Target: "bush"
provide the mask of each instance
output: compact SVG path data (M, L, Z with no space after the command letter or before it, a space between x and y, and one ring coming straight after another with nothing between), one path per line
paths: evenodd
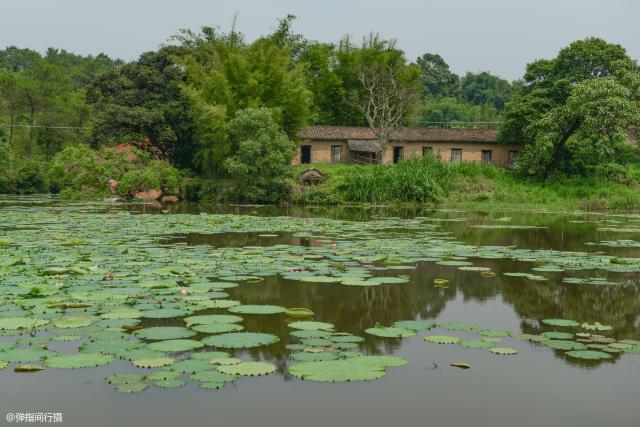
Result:
M20 158L14 154L7 143L2 142L0 145L0 168L2 172L0 174L0 194L34 194L47 192L48 186L45 171L47 165L36 160Z

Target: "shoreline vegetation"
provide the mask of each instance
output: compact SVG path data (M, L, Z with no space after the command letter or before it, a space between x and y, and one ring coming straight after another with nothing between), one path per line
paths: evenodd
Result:
M511 83L488 72L455 75L440 55L428 52L412 62L396 44L373 33L357 44L348 36L336 44L310 40L292 30L295 16L286 16L271 33L249 42L234 26L227 34L214 27L202 27L200 32L182 30L157 50L145 53L129 63L102 54L83 56L52 48L43 53L13 46L0 50L0 194L54 193L68 199L177 200L243 204L345 205L420 204L438 206L457 204L531 204L593 210L608 209L631 210L640 208L640 153L637 136L640 123L640 68L623 47L594 37L573 42L552 59L541 59L528 64L523 78ZM297 134L308 125L368 126L384 146L395 129L407 126L482 127L489 123L499 125L498 141L522 144L515 171L472 163L447 164L434 157L402 161L394 165L312 164L328 176L326 182L311 186L301 185L299 176L306 166L290 166L298 147ZM389 109L389 114L371 114L376 105Z

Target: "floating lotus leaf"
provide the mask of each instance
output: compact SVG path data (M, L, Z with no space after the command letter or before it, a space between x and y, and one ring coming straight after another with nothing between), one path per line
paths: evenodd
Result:
M294 360L298 362L316 361L331 360L335 360L339 358L338 353L330 351L318 352L319 353L311 352L306 352L301 352L295 353L290 356L290 359Z
M188 326L197 325L211 324L216 323L237 323L242 321L244 319L242 317L233 315L200 315L187 317L184 320Z
M332 335L330 332L322 330L295 330L290 333L290 335L299 338L328 338Z
M151 340L166 340L186 338L196 335L196 333L184 327L151 327L134 331L134 335L139 338Z
M214 334L242 331L245 328L241 325L230 323L213 323L209 324L197 325L192 327L193 330L201 333Z
M21 373L30 373L39 372L45 369L41 366L32 364L28 364L26 365L18 365L14 367L14 372ZM0 363L0 369L3 369L2 364L4 363L4 367L6 367L6 362L1 362Z
M636 347L636 346L627 343L623 343L617 342L619 343L612 343L607 346L614 349L623 350L630 350Z
M106 381L110 384L119 384L138 383L142 382L147 378L143 375L131 374L115 374L106 378Z
M232 375L224 373L214 369L204 371L200 371L193 374L190 377L191 380L198 381L206 383L219 383L223 384L225 383L232 382L238 379L238 375ZM210 368L214 368L211 365Z
M225 289L238 287L238 283L226 282L208 282L206 285L216 288Z
M168 367L167 369L184 373L192 373L207 370L211 370L212 368L211 364L205 360L191 359L187 359L176 362Z
M229 365L233 365L238 364L243 362L242 359L228 357L226 358L214 358L209 360L208 362L212 365L224 366Z
M24 348L15 348L1 352L0 353L0 361L17 363L38 361L47 357L54 357L57 353L53 351L41 348L33 347L35 348L22 349Z
M49 320L43 319L38 319L23 317L5 317L0 319L0 330L10 330L29 329L38 327L46 325L49 323Z
M0 360L0 370L5 369L7 367L8 363L6 361Z
M224 387L227 383L223 382L218 383L216 382L203 382L199 384L200 388L208 390L211 389L220 389Z
M545 319L541 322L547 325L553 326L564 327L578 327L582 325L580 323L573 320L563 319Z
M291 328L301 330L317 330L330 331L334 329L334 325L330 323L321 322L313 321L298 321L287 324Z
M11 349L15 347L17 343L14 341L12 342L0 342L0 352L5 351Z
M279 337L270 334L249 332L237 332L207 337L202 340L202 343L210 346L226 348L252 348L275 343L279 341Z
M360 356L350 359L355 363L366 364L372 366L395 367L403 366L407 364L407 360L399 357L391 356Z
M159 341L152 343L147 346L150 350L165 352L182 352L191 350L203 347L205 345L201 342L196 340L184 339L176 339L170 340Z
M115 390L122 393L135 393L143 391L147 389L149 384L141 382L137 382L139 383L131 383L121 384L116 387Z
M495 354L502 355L514 355L518 354L518 350L517 350L513 348L505 348L495 347L488 350L491 352Z
M391 338L398 338L414 336L416 335L416 331L407 329L391 327L375 327L373 328L369 328L365 330L365 333L376 336L380 337Z
M468 331L480 329L477 325L468 323L451 322L448 322L444 323L438 324L439 327L444 328L449 330Z
M158 309L148 310L143 312L143 317L147 318L158 319L170 318L181 317L191 313L188 311L179 309L171 308L166 308L164 309Z
M217 368L219 372L230 375L251 376L260 376L269 374L275 372L276 366L272 364L263 362L244 362L237 364L220 366Z
M550 339L569 340L571 340L574 336L574 335L570 333L553 331L554 332L545 332L541 334L541 335Z
M331 340L323 338L307 338L301 340L301 343L306 346L311 347L325 347L330 346L334 343Z
M608 331L612 330L612 326L608 325L605 325L598 322L593 323L595 324L590 324L585 322L581 325L582 329L600 331Z
M160 370L152 373L146 376L145 378L152 381L167 381L174 380L180 377L183 373L179 371L164 370Z
M286 308L280 306L272 305L238 305L228 309L229 312L243 314L278 314L286 312Z
M494 342L485 340L463 340L459 343L464 347L473 349L488 348L492 347L496 344Z
M217 359L228 358L231 356L229 353L220 351L208 351L204 352L200 352L194 353L191 356L192 359L201 360L207 360Z
M170 365L174 363L174 359L165 357L159 357L157 358L141 359L133 360L132 362L134 366L141 368L157 368Z
M173 379L171 380L158 380L153 382L153 385L160 388L178 388L183 386L186 385L186 382L182 380L178 379Z
M325 382L362 381L373 380L382 377L385 373L385 363L391 362L372 359L367 359L372 356L359 356L342 360L303 362L295 364L289 367L289 373L294 376L307 380Z
M95 367L110 364L113 360L113 356L105 354L83 354L63 355L59 355L51 357L47 357L44 362L47 367L54 368L82 368Z
M139 310L126 308L119 308L119 309L102 314L101 317L104 319L137 319L143 317L146 313Z
M73 316L68 316L55 319L52 321L53 325L60 329L71 328L78 328L88 326L95 322L97 320L94 316L86 315L75 315Z
M311 317L315 314L312 311L306 308L289 308L285 310L285 314L290 317L298 317L302 318L307 317Z
M587 346L579 342L570 341L566 340L547 340L543 344L553 349L560 350L586 350Z
M461 339L457 337L440 335L434 335L430 336L425 336L424 339L426 341L438 344L457 344L461 342Z
M434 279L434 285L435 287L444 288L448 287L449 283L449 280L445 279Z
M427 321L407 320L402 321L396 321L392 326L395 328L407 329L415 331L425 331L433 328L436 326L436 322Z
M329 337L330 340L335 343L360 343L364 341L364 338L359 336L352 335L346 334L348 335L333 335ZM412 328L408 328L406 329L410 329Z
M205 301L198 304L207 308L217 308L224 309L236 306L241 304L240 301L223 299L214 299L216 300Z
M598 360L611 359L611 354L605 352L593 350L578 350L576 351L569 351L564 354L569 357L581 359L592 360Z

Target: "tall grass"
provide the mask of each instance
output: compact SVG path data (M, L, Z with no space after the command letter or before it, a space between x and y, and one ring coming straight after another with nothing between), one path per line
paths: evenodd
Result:
M354 166L340 188L346 202L366 203L401 202L410 202L427 203L443 201L449 193L452 175L452 169L448 167L439 159L431 157L404 161L394 165L366 166Z

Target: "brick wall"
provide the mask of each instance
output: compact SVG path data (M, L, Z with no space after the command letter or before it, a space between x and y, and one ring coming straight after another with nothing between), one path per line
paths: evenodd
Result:
M520 147L516 144L478 143L462 143L440 142L429 143L417 142L395 143L389 143L383 157L383 163L392 163L393 159L394 147L403 147L404 159L421 158L423 151L423 147L431 147L433 154L440 157L443 161L448 162L451 160L451 149L462 149L462 161L478 162L482 162L482 150L490 150L492 153L492 163L505 166L508 164L508 155L509 151L518 151ZM342 147L342 161L347 162L350 160L349 149L346 141L336 141L310 140L301 142L292 161L292 165L299 165L301 158L301 145L311 145L311 163L327 163L331 162L331 146L338 145Z

